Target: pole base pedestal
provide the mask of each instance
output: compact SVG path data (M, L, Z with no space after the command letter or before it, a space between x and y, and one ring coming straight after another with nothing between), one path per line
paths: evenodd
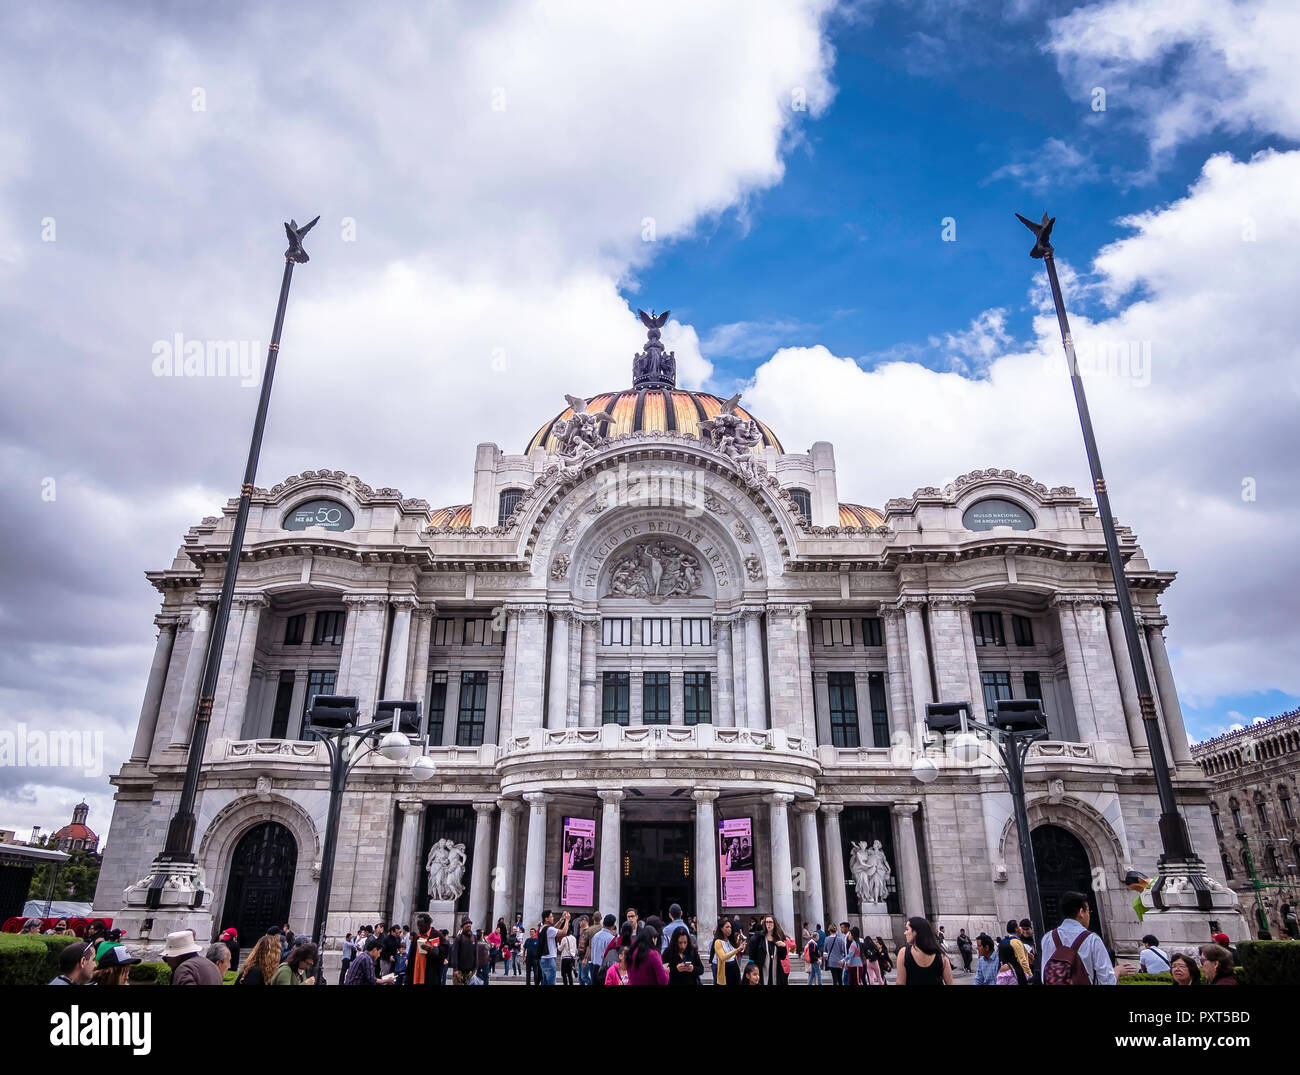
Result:
M192 930L197 942L207 945L212 939L212 891L206 886L203 869L196 864L159 858L151 865L150 873L124 891L124 907L114 917L114 927L123 929L123 940L133 952L148 958L161 953L167 934L183 930Z
M1241 911L1237 894L1208 875L1204 863L1198 859L1186 860L1166 860L1159 865L1159 874L1152 886L1140 896L1144 909L1141 931L1158 936L1162 948L1171 954L1182 952L1190 954L1204 944L1211 943L1211 933L1223 932L1234 942L1250 938L1250 933Z

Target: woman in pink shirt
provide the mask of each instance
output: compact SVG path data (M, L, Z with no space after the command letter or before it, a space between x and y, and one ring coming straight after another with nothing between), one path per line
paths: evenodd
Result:
M617 963L609 967L604 981L604 985L628 985L627 958L630 948L626 946L620 946L617 950L618 956Z
M636 939L627 958L628 985L654 985L667 986L669 979L669 973L662 961L659 949L659 932L652 927L644 924L637 934Z

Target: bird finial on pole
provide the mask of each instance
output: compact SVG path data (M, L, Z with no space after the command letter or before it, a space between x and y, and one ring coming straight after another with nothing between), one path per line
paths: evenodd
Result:
M290 244L285 253L286 259L300 264L308 262L309 257L302 246L302 239L308 231L312 229L320 219L319 215L300 229L293 218L284 225Z
M1053 253L1053 248L1050 242L1050 236L1056 218L1052 218L1045 212L1040 223L1035 223L1016 212L1015 216L1036 235L1036 242L1030 253L1031 257L1039 259L1049 256Z

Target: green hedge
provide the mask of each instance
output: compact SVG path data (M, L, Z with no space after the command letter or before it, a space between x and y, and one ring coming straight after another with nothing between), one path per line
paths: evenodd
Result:
M59 974L59 955L67 944L76 942L79 938L60 935L0 934L0 985L46 985Z
M1172 975L1168 972L1154 973L1136 973L1119 977L1116 982L1120 985L1172 985Z
M1238 954L1236 975L1240 984L1259 985L1300 985L1300 942L1290 941L1243 941L1237 945Z
M152 985L167 986L171 985L172 973L171 968L164 962L143 962L139 964L131 965L127 975L130 985Z

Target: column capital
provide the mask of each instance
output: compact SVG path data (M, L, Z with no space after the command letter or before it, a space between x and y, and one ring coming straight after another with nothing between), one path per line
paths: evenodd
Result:
M528 792L523 795L523 799L534 809L546 806L550 800L550 794L545 792Z
M408 816L419 816L423 814L426 806L426 802L415 800L400 800L398 804L403 813Z
M919 803L915 802L900 802L891 804L891 810L896 817L910 817L916 814L919 808Z
M487 800L485 801L476 801L472 803L473 808L480 819L484 817L490 817L493 812L496 808L496 804L495 800Z
M1101 605L1105 603L1105 595L1086 593L1056 593L1051 597L1050 606L1059 608L1069 606L1090 606Z
M764 613L764 608L747 607L736 611L733 617L735 622L747 626L751 623L757 625L758 621Z
M883 619L893 619L901 617L905 610L896 604L887 605L883 604L876 609L876 615Z
M578 618L578 612L570 606L549 606L549 610L552 616L557 622L561 621L567 623L576 622Z
M503 815L515 815L519 813L523 804L518 800L506 798L500 798L496 800L496 805Z
M233 594L232 607L251 608L263 608L269 606L269 599L265 594L258 592L248 592Z
M600 626L601 620L601 616L597 614L578 612L572 614L574 620L585 630L594 630Z
M779 792L769 794L763 797L765 802L771 807L783 809L787 807L795 801L795 795L788 793Z
M933 609L937 610L958 611L976 602L976 596L972 593L943 593L930 595L930 604Z
M623 799L625 794L622 790L602 789L598 789L596 793L603 803L617 807Z
M517 615L528 614L533 615L544 614L550 610L550 606L544 603L522 602L504 602L503 605L508 615Z
M1135 617L1139 625L1145 629L1160 632L1168 627L1168 619L1164 614L1135 611Z
M841 802L823 802L819 805L822 812L826 814L828 818L838 818L843 811L845 805Z
M171 611L160 613L155 615L153 622L160 632L169 629L175 630L182 622L188 622L190 615L184 612Z
M918 612L930 603L930 596L910 594L908 595L900 595L894 606L898 611L906 613L911 612Z
M434 602L428 598L419 602L413 610L413 617L417 620L430 620L435 616L436 610L436 606Z
M419 606L419 601L414 595L406 594L390 595L389 603L395 610L402 611L415 611Z
M345 593L342 597L342 603L350 609L363 610L378 610L386 608L389 599L387 594L367 593Z
M796 813L805 814L815 814L821 804L815 797L808 799L799 799L794 805L794 809Z
M807 602L785 601L769 601L767 608L770 613L779 613L793 616L805 616L812 611L812 605Z
M719 796L720 792L715 789L696 789L692 791L692 798L698 803L702 804L707 803L711 805Z

